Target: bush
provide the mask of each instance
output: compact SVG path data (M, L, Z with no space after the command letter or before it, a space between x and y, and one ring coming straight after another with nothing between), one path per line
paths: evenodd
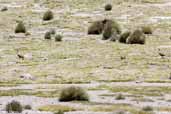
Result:
M143 29L142 30L144 34L152 34L152 28L149 26L145 26L141 28Z
M126 43L129 44L145 44L145 36L141 30L138 29L136 30L132 33L131 34L127 39Z
M118 34L122 33L121 32L120 26L119 25L116 21L112 20L106 20L105 23L103 34L103 38L101 39L105 40L109 39L113 34L115 32Z
M48 21L54 18L53 13L53 12L49 10L45 12L43 18L44 21Z
M55 41L60 42L58 41L62 41L62 36L60 35L56 35L55 37Z
M57 34L56 33L55 29L50 29L50 31L49 32L53 35Z
M122 94L118 94L115 99L117 100L121 100L126 98L122 95Z
M85 90L79 87L76 87L73 86L66 88L62 90L60 94L59 101L71 101L75 100L82 101L88 101L89 99L88 95Z
M16 27L15 29L15 33L26 33L26 29L23 22L19 22Z
M145 111L153 111L153 108L150 106L145 106L145 108L144 106L142 110Z
M47 39L51 39L51 34L48 30L48 32L46 32L44 38Z
M16 112L21 113L23 111L23 107L22 106L19 102L15 101L13 101L11 102L6 105L6 110L8 113L12 112Z
M88 29L88 34L101 34L103 30L104 26L103 21L95 21L97 22L93 22Z
M105 11L111 11L112 9L112 5L110 4L106 4L105 7Z
M126 43L127 38L128 38L131 33L132 32L127 31L127 32L122 33L119 39L119 42L124 43Z
M29 110L33 109L32 108L30 105L26 105L25 104L24 109Z

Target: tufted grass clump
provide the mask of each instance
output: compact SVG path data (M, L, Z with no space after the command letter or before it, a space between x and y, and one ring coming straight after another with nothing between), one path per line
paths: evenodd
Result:
M43 20L46 21L52 20L54 17L54 15L52 11L50 10L49 10L45 12L43 16Z
M126 43L127 38L128 38L131 33L132 32L127 31L123 33L122 33L119 39L119 42L122 43Z
M49 31L45 33L44 38L45 39L51 39L51 31L50 33Z
M106 4L105 7L105 11L111 11L112 9L112 5L110 4Z
M127 39L126 43L129 44L145 44L145 42L146 38L144 34L141 30L137 29L136 30L131 33L131 34Z
M51 28L49 32L53 35L57 34L56 33L55 29L52 28L52 30Z
M63 39L62 35L57 34L55 37L55 41L58 42L62 41L62 37Z
M23 110L23 108L21 104L19 103L21 102L16 101L12 101L6 105L6 110L8 113L15 112L21 113Z
M141 109L144 111L153 111L153 107L149 106L146 106Z
M98 35L102 33L104 26L104 25L103 21L97 21L93 22L89 27L88 30L88 34L91 34Z
M122 100L126 98L122 95L122 94L118 94L115 98L117 100Z
M18 23L15 29L15 33L26 33L26 28L23 22L22 21Z
M59 101L65 101L63 102L70 101L75 101L73 100L82 101L88 101L89 99L89 97L85 90L79 87L72 86L70 87L64 88L61 92L60 94Z
M103 37L102 40L106 40L110 38L112 38L110 37L114 34L112 33L120 34L121 33L121 29L119 24L114 20L107 20L106 19L103 33Z
M29 110L33 109L32 108L31 105L26 105L25 104L24 109Z
M152 33L152 28L149 26L143 26L142 29L143 33L146 34L152 34L153 32Z

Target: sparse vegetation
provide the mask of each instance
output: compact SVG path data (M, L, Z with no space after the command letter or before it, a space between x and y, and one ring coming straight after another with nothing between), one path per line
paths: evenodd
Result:
M71 101L75 100L82 101L88 101L89 99L89 97L85 90L79 87L72 86L67 88L66 88L62 90L59 98L59 101Z
M54 17L53 12L50 10L49 10L45 12L43 16L43 20L46 21L52 20Z
M26 33L26 28L23 22L19 22L16 27L15 29L15 33Z
M126 114L125 111L121 110L117 111L113 114Z
M60 110L59 111L54 113L55 114L64 114L64 112Z
M63 112L76 111L76 109L72 107L68 106L60 105L45 105L47 106L42 106L37 109L40 111L51 111L49 112L59 113L60 114L61 113L62 114Z
M22 105L24 111L21 113L36 113L40 111L46 111L49 113L63 114L67 112L70 113L101 113L121 114L125 112L125 114L149 114L171 112L171 107L167 106L171 101L168 95L171 95L171 78L170 71L171 63L170 58L171 40L169 40L171 27L170 18L171 9L169 0L111 0L107 1L103 0L16 0L0 0L0 31L1 36L0 41L0 92L2 113L8 113L4 111L7 103L14 99L19 100ZM83 96L78 94L80 90L75 90L72 95L72 89L68 89L67 94L62 96L70 96L65 98L70 103L64 102L59 102L62 92L61 89L69 86L79 86L87 89L90 96L90 101L86 101L87 97L82 101L77 101L80 97L75 98L75 96ZM19 21L22 21L26 32L20 30L22 34L16 34L15 30ZM43 17L48 8L52 14L51 18L43 20ZM141 35L135 35L136 28L143 32ZM117 28L112 26L113 21L117 22ZM148 107L142 107L147 105L151 107L154 111L149 111ZM128 45L130 44L147 44L145 45ZM47 38L44 34L48 31ZM18 113L15 110L10 113ZM94 28L91 26L96 23ZM96 34L94 35L85 35L87 34ZM103 38L108 41L102 41ZM91 27L94 29L90 30Z
M8 113L15 112L21 113L23 110L23 108L21 104L19 104L21 103L17 101L13 101L9 103L6 105L6 110Z
M153 111L153 108L150 106L145 106L145 108L144 106L142 110L145 111Z

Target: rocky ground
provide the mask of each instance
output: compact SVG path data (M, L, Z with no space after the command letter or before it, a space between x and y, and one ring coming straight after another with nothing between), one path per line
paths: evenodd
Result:
M0 12L0 99L0 106L1 114L7 114L4 110L4 105L12 100L20 101L23 104L29 104L34 108L30 111L26 110L22 113L33 114L51 114L60 108L67 109L66 114L112 114L119 110L123 110L129 114L151 114L152 112L142 112L142 108L146 106L151 106L155 114L171 114L171 82L170 78L171 72L171 38L171 2L168 0L119 0L121 1L111 0L108 1L104 0L50 0L0 0L0 8L7 7L7 11ZM87 35L87 27L94 21L105 18L116 19L121 26L122 31L133 30L138 27L145 25L151 26L154 31L152 35L147 35L147 40L145 45L134 45L122 44L117 42L101 41L102 35ZM90 102L59 102L58 100L60 89L72 85L79 86L87 89L90 98ZM44 40L44 35L48 30L54 28L58 34L63 34L63 42L55 42L54 39L49 41ZM15 34L14 31L17 22L23 20L30 35L20 34ZM43 13L50 8L54 13L54 19L46 22L42 20ZM112 11L108 12L104 11L104 6L108 3L112 3L113 7ZM126 99L116 100L118 94L122 94ZM24 56L24 60L17 58L18 51ZM159 53L166 55L162 58ZM125 56L125 60L120 58Z

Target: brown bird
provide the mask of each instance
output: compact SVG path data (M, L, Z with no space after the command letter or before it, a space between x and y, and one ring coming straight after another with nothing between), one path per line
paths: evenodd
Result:
M164 54L161 52L160 53L160 49L158 49L159 52L158 53L162 58L166 55Z
M166 55L160 52L158 54L162 57L163 57L165 56Z

